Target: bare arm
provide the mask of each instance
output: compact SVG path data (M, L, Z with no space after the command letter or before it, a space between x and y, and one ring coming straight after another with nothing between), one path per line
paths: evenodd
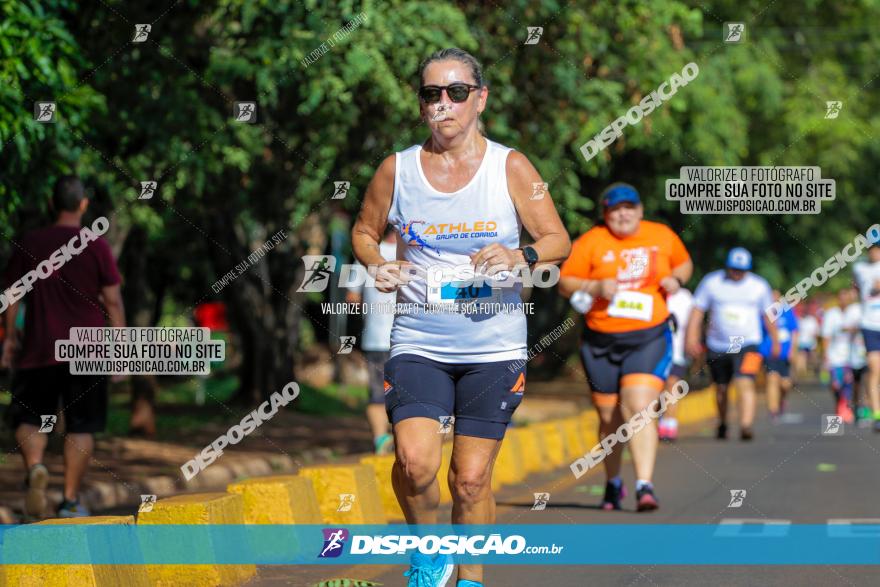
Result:
M559 264L570 254L571 242L547 190L543 190L541 198L531 199L535 183L543 183L539 174L525 156L513 150L508 156L506 163L506 172L508 180L508 191L523 225L534 240L532 246L538 254L538 265ZM498 243L492 243L471 256L474 267L481 266L511 268L518 265L525 265L526 261L522 251L508 249Z
M762 312L762 317L765 326L770 336L772 345L771 350L771 356L775 358L779 357L781 348L779 341L778 329L776 326L775 322L770 321L766 314Z
M372 265L380 265L386 262L379 252L379 245L386 226L393 195L396 160L395 155L391 155L382 162L367 188L360 212L352 229L352 244L354 255L362 265L368 268Z
M102 287L101 292L105 308L108 314L109 325L112 327L126 327L123 301L121 294L121 286L118 284Z
M689 259L683 263L672 269L672 276L677 279L683 284L687 282L691 277L693 273L693 262Z
M701 354L701 344L703 321L705 313L701 308L694 307L689 318L686 334L686 345L688 352L691 356L696 357Z
M19 346L18 333L16 329L16 318L18 314L20 301L16 301L9 304L3 317L5 329L5 335L2 358L0 358L0 366L8 369L12 368L14 358Z
M392 155L384 160L368 186L360 212L352 230L352 243L354 254L360 263L366 267L369 274L375 277L375 286L380 292L389 293L395 291L410 280L411 276L403 275L401 269L410 265L407 261L387 261L380 253L380 243L387 224L388 216L393 196L396 156Z
M560 278L558 290L563 297L569 298L575 291L582 290L593 297L600 297L611 300L617 290L617 281L613 279L593 280L570 276Z
M535 241L532 247L537 251L541 262L558 264L567 258L571 250L571 241L554 205L548 190L544 190L542 199L529 199L534 192L533 185L543 180L526 156L514 150L509 154L506 164L509 192L524 226Z
M685 282L687 282L693 272L693 263L689 258L688 260L673 268L669 276L660 279L659 284L665 291L667 295L671 295L677 292Z

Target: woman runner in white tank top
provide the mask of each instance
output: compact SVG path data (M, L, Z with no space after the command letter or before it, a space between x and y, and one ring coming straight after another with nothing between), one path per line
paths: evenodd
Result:
M493 524L495 505L491 489L492 467L507 425L525 389L526 324L516 279L508 279L507 284L471 278L505 270L561 262L570 252L570 239L535 168L523 154L482 137L478 115L485 109L489 92L476 59L460 49L445 49L430 56L420 66L420 114L432 133L427 141L385 158L370 184L351 236L355 255L376 277L376 287L382 291L397 291L398 312L393 326L391 358L385 365L386 410L394 430L396 458L392 473L394 489L409 524L436 524L440 495L437 477L441 462L442 427L454 415L454 442L449 478L455 524ZM454 568L449 555L428 556L416 553L407 575L411 585L445 585ZM398 229L397 259L382 259L378 246L387 223ZM471 587L482 585L482 565L462 564L459 569L459 585ZM520 249L519 235L524 226L535 242Z

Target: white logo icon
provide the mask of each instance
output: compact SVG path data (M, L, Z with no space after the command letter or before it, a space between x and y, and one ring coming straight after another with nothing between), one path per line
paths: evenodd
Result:
M743 36L745 33L745 23L740 23L729 22L725 23L726 31L724 42L729 43L737 43L741 41Z
M534 504L531 509L532 511L541 510L545 510L550 498L550 493L534 493Z
M41 415L41 425L38 431L40 433L48 433L52 432L57 421L57 416L53 415Z
M439 419L441 425L437 433L445 434L453 430L455 418L454 416L441 416Z
M539 200L543 199L548 189L548 184L545 182L533 182L533 192L530 196L529 200Z
M297 292L320 292L325 290L330 280L330 276L335 269L336 259L334 256L326 255L306 255L302 257L306 269L303 281Z
M350 354L354 348L356 341L356 336L340 336L340 347L337 354Z
M821 435L843 435L844 431L844 423L841 416L834 414L826 414L822 416L823 427L822 425Z
M741 352L744 341L744 336L740 335L729 335L729 345L727 353L737 353Z
M350 188L350 182L346 181L334 181L334 193L331 199L343 199L346 197L348 189Z
M827 119L836 119L838 116L842 108L842 101L826 101L826 112L824 118Z
M445 120L448 118L448 112L451 108L451 105L447 104L438 103L436 106L436 110L431 117L432 121L437 122Z
M141 191L137 199L144 200L151 199L154 195L155 191L157 188L157 181L140 181L141 187Z
M543 32L543 27L527 27L527 38L523 44L529 45L533 45L538 43L540 39Z
M747 492L746 490L739 489L730 490L730 502L727 508L740 508L742 505L746 496Z
M34 106L34 117L35 121L43 123L55 123L56 103L54 102L36 102Z
M243 122L251 124L256 123L256 102L234 102L234 115L236 122Z
M141 504L139 505L138 512L151 512L155 503L156 504L157 496L153 494L141 494Z
M355 499L355 494L339 494L340 502L337 512L348 512L352 509Z
M607 263L613 262L615 258L615 254L612 250L608 250L602 258L602 262Z
M151 24L135 24L135 30L134 35L131 42L137 43L141 43L146 41L151 30Z

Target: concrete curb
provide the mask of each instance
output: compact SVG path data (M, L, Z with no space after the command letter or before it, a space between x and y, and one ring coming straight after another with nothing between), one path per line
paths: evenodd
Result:
M256 477L232 484L227 487L227 492L241 495L243 500L244 518L246 524L320 524L322 520L317 495L309 478L292 475L283 475L279 476Z
M299 471L299 475L309 479L313 482L318 499L319 508L324 522L328 524L385 524L386 520L378 480L372 467L361 464L351 465L328 465L305 467ZM343 500L344 495L353 497Z
M195 524L200 525L223 524L244 524L244 506L242 496L234 493L203 493L182 495L159 500L153 506L151 511L138 513L137 524ZM256 565L206 564L184 565L169 564L167 565L145 565L151 584L159 586L185 585L193 587L217 587L236 586L248 580L256 574ZM181 551L185 552L192 545L180 544Z
M395 455L373 455L360 458L360 463L370 466L373 470L376 477L383 509L386 517L389 522L394 522L404 520L404 514L397 500L392 484L392 467L395 461Z
M390 477L394 456L361 455L359 463L303 467L297 475L260 476L228 484L227 493L185 494L158 500L151 511L138 514L137 524L302 524L323 522L327 524L380 524L404 519L391 489ZM164 565L118 566L105 570L109 565L74 565L83 568L67 572L64 565L12 565L0 569L0 580L5 579L7 585L97 585L102 584L224 586L240 585L255 575L255 565ZM529 473L556 471L598 444L598 419L594 410L588 409L569 417L552 419L528 426L511 428L499 454L492 488L521 483ZM707 389L690 393L680 403L678 417L682 423L699 422L715 416L714 394ZM116 516L44 521L46 525L68 523L92 524L109 523L132 523L132 516ZM250 470L265 470L262 464L249 467L228 463L215 478L245 474ZM447 502L451 500L446 482L452 443L443 445L441 493L445 490ZM352 494L356 497L346 508L340 494ZM116 574L107 575L109 583L101 573L130 573L119 581ZM49 573L38 583L33 582L34 573ZM279 548L292 548L296 545L280 545ZM213 466L205 470L199 477L211 470Z
M146 565L78 564L20 564L16 565L0 565L0 585L6 585L10 587L27 586L78 587L100 587L106 585L123 585L135 587L147 587L151 585L148 575ZM52 519L39 522L34 525L43 526L98 525L114 524L133 525L135 521L133 516L99 516L95 517L64 519ZM77 544L69 544L70 551L81 553L91 553L95 551L84 535L81 540L74 540ZM5 537L5 545L7 549L11 541L15 536L16 529L11 529ZM97 545L98 549L112 548L112 545Z

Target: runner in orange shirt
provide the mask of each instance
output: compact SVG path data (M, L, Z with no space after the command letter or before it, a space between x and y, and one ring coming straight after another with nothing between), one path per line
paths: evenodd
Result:
M679 237L665 225L643 220L643 209L637 190L628 184L616 183L608 187L600 198L605 223L591 229L575 242L570 256L561 268L560 293L567 298L577 291L584 291L596 299L586 316L586 326L581 355L600 420L599 438L615 433L619 426L657 399L672 366L672 332L665 297L674 293L691 277L693 267L688 252ZM656 424L652 419L645 428L633 436L629 442L636 474L637 510L644 511L656 509L658 505L651 482L658 443ZM607 479L603 510L621 509L620 500L626 496L620 476L622 449L605 456L604 463Z

